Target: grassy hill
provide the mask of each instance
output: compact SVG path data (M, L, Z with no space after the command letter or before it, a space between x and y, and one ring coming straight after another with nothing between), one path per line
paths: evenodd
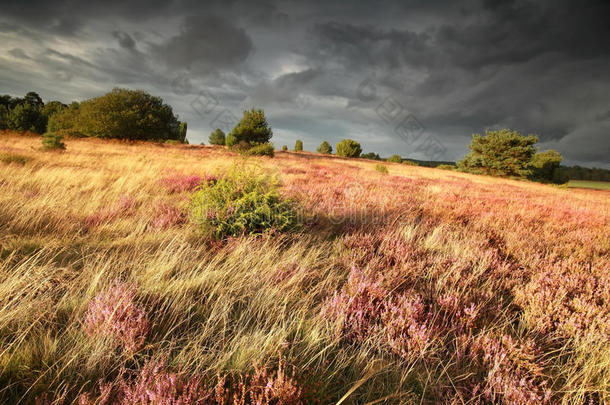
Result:
M69 138L66 152L42 152L38 138L0 133L0 403L73 403L98 403L113 397L127 403L146 403L152 396L192 403L323 403L557 403L610 402L610 192L565 188L389 163L387 175L375 170L375 162L304 153L276 152L275 158L245 158L221 148ZM294 231L216 240L202 234L186 214L191 192L201 181L248 169L276 175L282 195L297 204L301 226Z

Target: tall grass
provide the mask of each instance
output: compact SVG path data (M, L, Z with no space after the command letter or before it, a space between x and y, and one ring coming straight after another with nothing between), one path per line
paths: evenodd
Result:
M35 152L39 139L2 135L0 149L33 157L30 164L0 166L0 403L99 401L106 395L120 401L136 397L145 404L154 393L170 403L182 399L215 401L216 390L244 393L246 401L258 398L264 403L516 403L602 403L610 401L610 274L610 197L602 192L566 189L404 165L393 167L390 175L379 176L371 162L293 155L249 159L244 163L279 177L282 196L297 201L306 224L297 232L231 237L221 240L204 236L185 216L190 194L201 180L233 168L236 154L212 148L73 139L63 155Z

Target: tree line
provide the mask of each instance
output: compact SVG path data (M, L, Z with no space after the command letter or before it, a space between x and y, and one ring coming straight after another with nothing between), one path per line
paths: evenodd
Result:
M43 102L42 98L35 92L29 92L22 98L15 98L8 95L0 96L0 129L8 129L16 131L29 131L41 134L46 133L84 137L117 138L136 140L173 140L186 143L187 123L179 121L178 116L173 113L172 107L164 103L162 99L151 95L143 91L116 88L107 94L80 102L74 101L68 105L58 101Z

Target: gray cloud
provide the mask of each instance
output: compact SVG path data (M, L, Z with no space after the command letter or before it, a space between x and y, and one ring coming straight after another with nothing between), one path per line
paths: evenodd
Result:
M488 128L508 127L539 135L542 148L556 148L569 163L610 167L610 70L610 30L606 21L610 3L599 1L468 0L464 2L409 0L358 1L316 0L305 3L292 0L199 2L194 0L111 2L91 1L77 6L69 0L21 2L6 0L0 18L0 92L22 95L29 90L39 90L45 99L81 99L102 93L116 86L140 88L164 97L189 124L189 137L195 142L205 140L217 116L225 110L239 117L241 110L254 105L265 108L274 129L276 143L292 145L298 136L311 151L323 140L338 141L342 136L361 140L366 151L423 158L422 152L396 134L396 122L387 123L378 113L380 104L389 97L423 124L426 135L438 140L444 146L443 159L460 159L472 135ZM211 94L217 106L205 115L192 102L202 94ZM363 83L373 86L375 92L363 96Z

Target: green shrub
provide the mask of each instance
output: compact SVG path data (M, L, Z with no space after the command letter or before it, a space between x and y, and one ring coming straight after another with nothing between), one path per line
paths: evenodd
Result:
M239 122L229 135L233 138L231 145L229 143L229 138L227 136L227 147L242 142L248 142L250 145L261 144L269 142L273 134L271 128L268 124L263 110L252 108L243 112L243 116Z
M174 145L181 144L182 142L178 140L170 139L163 141L164 144Z
M189 144L188 143L186 136L187 132L187 123L185 122L180 122L179 131L179 138L180 142Z
M209 143L212 145L225 145L226 141L226 136L224 132L221 129L217 128L216 130L212 131L209 137Z
M301 140L297 140L295 143L294 151L296 152L303 151L303 142Z
M192 195L189 210L191 221L199 227L203 232L217 238L247 234L259 234L274 231L287 231L295 227L297 223L297 214L291 201L281 199L277 184L271 177L235 168L216 180L205 183Z
M283 145L282 147L282 151L287 151L288 149L287 145Z
M385 165L381 164L376 164L375 169L377 171L383 174L387 174L389 173L388 169Z
M324 154L332 154L332 147L327 141L323 141L317 149L318 152Z
M360 157L364 159L379 160L381 160L381 158L378 154L371 152L363 154L360 155Z
M436 167L437 169L448 170L456 170L456 166L447 164L441 164Z
M264 143L266 144L262 144L251 147L243 151L243 154L249 156L257 155L260 156L267 156L274 157L274 149L273 144L269 143Z
M0 161L6 164L12 164L12 163L21 165L25 165L30 159L29 157L13 153L0 153Z
M401 163L402 161L402 160L401 156L395 154L395 155L390 156L387 160L387 162L396 163Z
M337 143L336 148L336 155L344 157L359 157L362 151L362 149L359 143L353 140L349 139L344 139Z
M408 160L405 160L401 163L404 164L412 166L418 166L418 163Z
M46 132L42 137L42 143L43 149L47 150L60 149L65 149L65 145L62 141L64 137L62 135L50 132Z

